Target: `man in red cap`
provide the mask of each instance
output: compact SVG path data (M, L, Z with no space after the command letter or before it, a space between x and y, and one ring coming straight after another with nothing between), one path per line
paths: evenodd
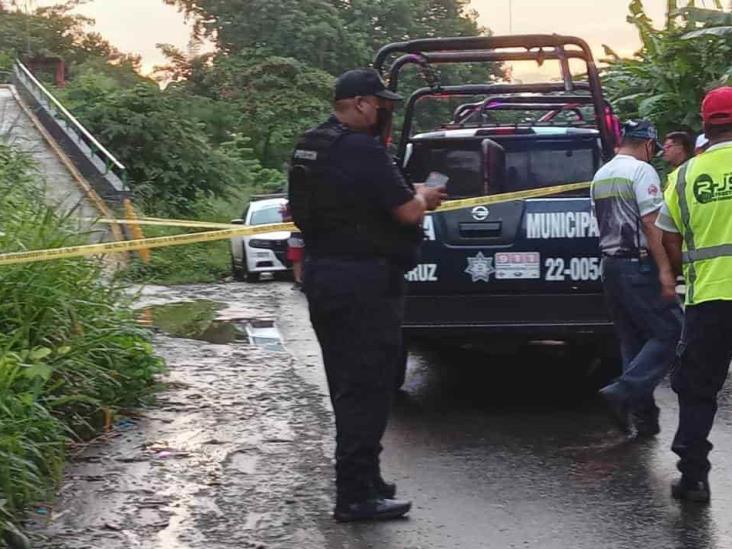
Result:
M691 159L670 175L661 211L655 224L664 231L663 243L676 273L683 271L686 283L686 305L684 329L677 353L677 363L672 374L672 387L679 398L679 426L671 449L679 456L678 467L682 474L672 485L672 496L678 499L705 502L710 498L708 475L710 468L708 457L712 444L707 440L717 408L717 396L726 379L732 354L732 338L729 331L732 318L732 87L720 87L708 93L701 104L705 135L709 138L710 146L703 155Z

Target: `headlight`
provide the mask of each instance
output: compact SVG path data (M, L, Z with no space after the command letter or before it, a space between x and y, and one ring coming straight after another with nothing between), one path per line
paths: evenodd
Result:
M251 239L249 242L249 246L253 248L262 248L271 249L273 246L273 241L260 239Z

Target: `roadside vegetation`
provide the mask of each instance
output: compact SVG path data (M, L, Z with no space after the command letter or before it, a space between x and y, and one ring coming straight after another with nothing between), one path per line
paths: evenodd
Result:
M70 446L93 437L119 410L141 404L148 398L155 374L162 370L162 363L153 353L149 333L138 325L125 292L108 279L100 262L83 259L66 259L57 261L4 266L0 270L0 532L11 530L13 522L29 504L51 500ZM28 158L0 143L0 250L9 251L64 246L82 241L85 235L78 234L74 224L36 200L41 190L41 179Z

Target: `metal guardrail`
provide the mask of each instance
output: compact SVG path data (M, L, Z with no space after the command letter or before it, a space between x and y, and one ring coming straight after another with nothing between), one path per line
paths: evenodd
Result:
M101 175L118 179L121 184L119 191L123 192L127 191L127 168L109 152L60 102L32 73L20 60L16 60L13 69L13 75L34 97L39 104L44 107L57 122L63 122L65 129L73 134L77 141L86 145L88 158L96 165L104 167Z

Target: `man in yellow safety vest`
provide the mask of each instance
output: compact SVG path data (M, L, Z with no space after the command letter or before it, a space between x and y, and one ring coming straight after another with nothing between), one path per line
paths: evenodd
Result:
M684 329L677 354L677 363L672 374L672 387L679 398L679 426L671 448L680 458L677 466L683 475L672 484L672 496L678 499L706 502L710 496L708 477L710 466L708 456L713 445L707 440L717 408L717 395L725 381L732 356L732 333L730 329L732 318L732 87L720 87L708 93L701 104L705 133L711 145L703 154L691 159L670 175L663 206L655 224L664 231L663 243L673 266L678 274L682 266L686 283L686 309Z

